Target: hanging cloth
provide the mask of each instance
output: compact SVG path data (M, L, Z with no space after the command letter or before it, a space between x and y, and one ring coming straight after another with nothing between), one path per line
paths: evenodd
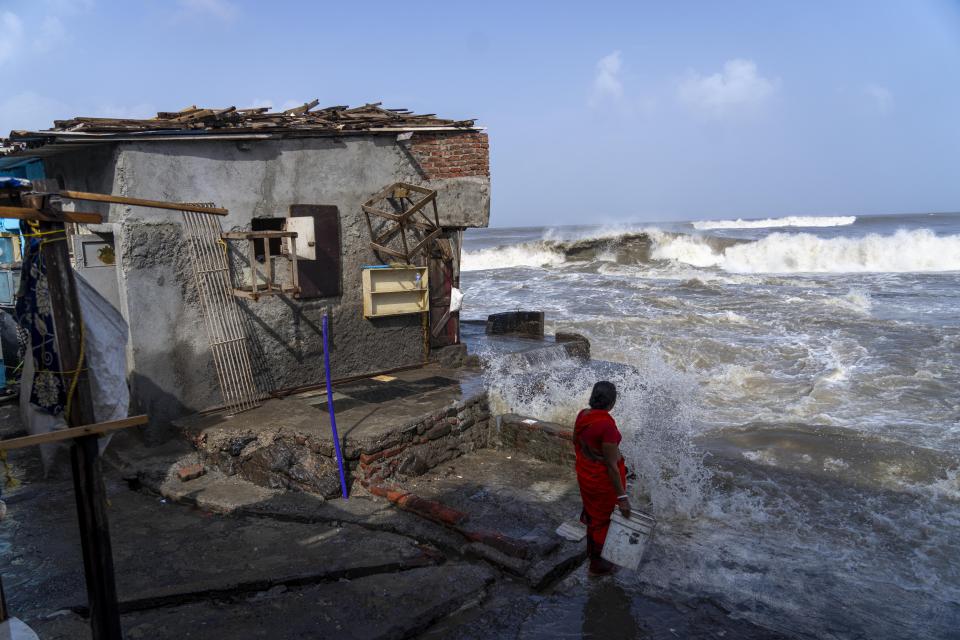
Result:
M33 365L29 402L51 416L63 414L67 399L67 392L62 382L60 361L57 349L47 271L40 248L43 242L64 241L66 236L56 234L51 237L38 236L34 234L28 240L22 266L20 289L15 308L15 316L19 325L28 334Z

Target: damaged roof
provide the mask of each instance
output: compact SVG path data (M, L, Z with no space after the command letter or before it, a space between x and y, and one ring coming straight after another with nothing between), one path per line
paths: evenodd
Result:
M438 118L433 114L415 114L408 110L383 108L379 102L353 108L338 106L317 109L318 99L297 107L278 112L271 112L269 107L239 109L235 107L221 108L204 108L193 106L174 112L159 112L155 118L144 119L83 117L55 121L52 129L37 131L12 131L8 139L0 141L0 152L17 153L54 143L173 139L209 139L213 136L226 135L240 139L252 139L274 137L302 137L424 130L431 131L475 129L474 120L454 120Z

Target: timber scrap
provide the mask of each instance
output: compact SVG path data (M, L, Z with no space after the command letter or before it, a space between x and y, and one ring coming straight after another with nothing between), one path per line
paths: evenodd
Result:
M235 107L219 108L204 108L193 106L174 112L159 112L156 117L147 119L82 117L54 121L54 128L41 131L13 131L0 147L12 152L43 145L52 139L83 138L89 139L112 138L125 135L136 136L168 135L172 138L179 135L202 134L252 134L269 133L294 137L299 134L307 136L348 134L352 132L381 132L423 130L475 129L474 120L452 120L439 118L434 114L416 114L407 109L390 109L382 107L380 103L372 103L357 107L337 106L317 109L318 99L300 106L273 113L269 107L239 109Z

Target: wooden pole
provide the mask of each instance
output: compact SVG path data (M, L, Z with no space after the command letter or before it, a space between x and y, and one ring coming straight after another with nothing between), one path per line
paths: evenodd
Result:
M0 576L0 624L10 618L9 612L6 601L3 587L2 576Z
M97 436L89 435L76 439L71 449L72 468L93 640L122 640L106 505L106 496ZM93 406L93 398L85 362L81 363L83 324L63 222L42 222L40 231L65 233L44 235L45 240L40 249L46 268L61 369L63 382L68 391L74 386L66 418L70 427L96 424ZM55 217L59 214L46 197L38 208Z

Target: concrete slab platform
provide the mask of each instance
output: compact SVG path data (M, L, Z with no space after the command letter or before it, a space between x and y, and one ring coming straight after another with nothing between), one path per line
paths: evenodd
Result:
M165 608L125 615L122 619L126 639L162 640L230 638L240 640L266 638L273 640L300 640L304 638L336 638L344 640L395 640L412 637L459 608L470 599L479 597L494 578L492 571L481 566L448 564L295 589L275 588L240 598L232 598ZM72 615L34 621L33 626L45 640L78 640L90 637L86 621Z
M542 536L559 539L554 532L562 521L578 517L582 506L574 469L544 462L509 450L482 449L448 462L422 476L405 481L399 486L421 497L437 501L468 514L470 519L464 526L470 529L483 529L494 530L515 539L535 539Z
M348 464L347 481L389 478L397 473L419 473L439 462L487 444L490 421L482 372L468 369L446 369L435 364L421 368L338 385L334 405L343 456ZM269 488L295 489L335 498L341 495L340 476L335 457L326 397L320 390L312 390L279 399L272 399L255 409L231 416L221 413L191 416L175 423L197 449L202 464Z
M585 545L564 540L554 532L561 522L578 516L582 506L573 469L549 463L515 452L490 449L482 449L455 459L417 478L393 485L396 493L408 492L422 500L448 508L467 516L462 522L451 523L451 527L471 543L463 549L469 555L486 561L509 573L522 577L535 589L543 589L578 566L585 557Z
M421 368L389 374L390 380L365 379L337 384L334 389L339 397L333 402L336 410L339 400L353 399L353 403L336 413L338 431L347 449L374 441L381 435L416 422L426 416L484 394L482 371L466 369L445 369L436 365L427 365ZM277 399L268 399L259 407L239 414L229 415L221 412L189 416L174 422L175 426L196 437L214 429L225 434L257 433L266 427L276 430L282 429L309 436L313 439L332 445L332 437L324 390L311 390Z
M668 599L645 594L637 580L625 576L597 579L588 577L583 568L572 575L547 596L531 595L504 581L489 590L488 598L479 606L444 620L420 636L420 640L484 640L506 638L517 640L552 640L556 638L589 638L675 640L679 638L691 640L715 640L733 638L740 640L785 640L784 636L747 622L708 600L691 600L678 596Z
M119 599L127 610L212 598L224 593L248 593L279 585L303 585L431 565L443 560L439 552L420 541L384 530L373 530L339 520L310 523L259 518L223 517L173 504L164 499L130 490L117 476L108 477L109 512ZM9 514L0 527L0 565L10 609L24 620L59 610L84 608L86 600L78 532L70 481L43 481L38 464L25 469L23 460L17 460L18 470L26 484L8 495Z

